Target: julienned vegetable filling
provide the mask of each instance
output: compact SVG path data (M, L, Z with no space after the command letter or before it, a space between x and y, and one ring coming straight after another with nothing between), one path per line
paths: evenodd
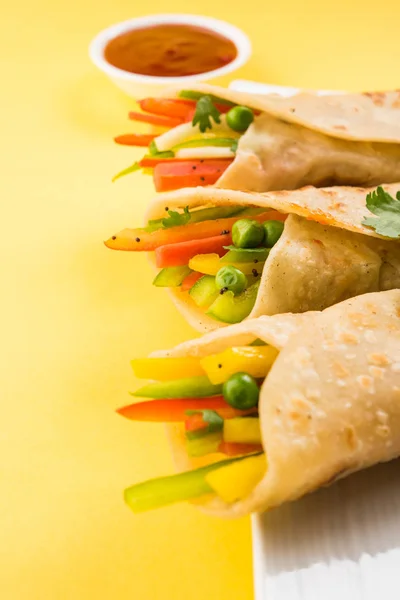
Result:
M147 152L141 160L131 165L116 175L113 180L141 169L146 173L152 173L156 191L165 191L189 187L215 184L234 159L239 139L253 121L258 112L246 106L239 106L224 99L194 91L186 90L180 92L178 98L147 98L138 102L142 112L129 112L129 118L134 121L145 123L164 129L164 134L127 134L115 137L115 141L123 145L147 147Z
M212 494L231 504L247 496L262 478L267 468L266 458L262 446L258 407L261 384L278 355L278 350L257 340L252 345L227 348L221 352L200 358L195 357L138 359L131 362L136 377L156 380L135 391L133 396L151 399L121 408L117 412L130 420L180 423L183 428L187 454L192 458L210 456L210 464L194 470L137 484L125 490L125 501L135 513ZM222 461L218 455L226 455Z
M180 288L182 292L187 293L198 308L213 319L227 323L239 323L249 315L255 303L262 271L271 249L281 236L286 216L276 211L254 207L232 206L222 206L189 211L188 206L181 212L166 209L166 218L149 221L147 227L142 229L126 229L109 239L106 244L109 248L133 251L154 251L156 264L161 269L152 283L158 287Z

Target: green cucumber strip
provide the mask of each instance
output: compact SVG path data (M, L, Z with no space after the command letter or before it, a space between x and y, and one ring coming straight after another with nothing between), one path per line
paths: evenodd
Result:
M215 277L210 275L205 275L196 281L196 282L189 291L189 294L197 306L201 308L208 308L216 299L219 294L219 291L216 285Z
M153 285L159 287L179 287L185 279L192 271L188 266L177 266L175 267L168 267L164 268L158 273L153 282Z
M176 380L161 382L151 383L130 394L136 397L146 397L155 399L198 398L222 394L222 384L216 385L212 385L207 376L197 376L199 377L185 378Z
M215 301L210 307L206 313L209 316L219 321L232 324L243 321L250 313L255 303L259 286L259 281L252 285L240 295L234 296L233 292L228 291L223 294L219 294Z
M247 458L252 455L248 455L224 460L193 470L174 475L152 479L132 486L128 488L124 491L124 499L127 505L136 513L165 506L174 503L192 499L207 494L214 492L205 479L206 475L214 470L224 467L232 463Z

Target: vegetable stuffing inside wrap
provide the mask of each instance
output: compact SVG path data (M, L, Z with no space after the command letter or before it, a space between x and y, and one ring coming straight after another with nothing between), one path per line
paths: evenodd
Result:
M158 380L137 390L133 395L152 399L122 408L117 412L130 419L169 422L174 457L180 468L187 469L179 474L134 485L125 491L125 501L135 513L185 500L192 500L212 513L224 516L235 516L268 509L298 497L349 473L398 456L400 451L400 290L364 295L344 302L319 313L263 317L214 332L147 359L133 361L134 372L140 377L151 377Z
M332 185L376 185L400 180L400 93L395 91L380 94L345 94L341 96L320 97L310 94L301 94L289 99L268 95L264 96L244 94L213 86L201 85L188 90L174 90L165 98L146 98L138 102L142 112L130 111L129 118L134 121L149 124L162 133L131 133L116 137L115 141L123 145L147 147L146 153L141 159L119 173L113 180L136 171L152 173L156 190L160 192L188 187L214 185L225 188L263 192L271 190L294 189L307 185L321 186Z
M344 299L364 293L400 287L400 246L398 242L386 240L370 227L363 225L363 220L370 214L365 201L371 193L371 189L355 188L308 188L296 191L260 194L210 188L187 189L159 195L150 206L146 227L139 229L126 229L107 240L106 245L112 249L150 252L152 259L159 271L153 282L154 286L168 288L180 310L192 325L201 332L262 315L323 309ZM400 184L394 184L384 188L394 196L400 191Z

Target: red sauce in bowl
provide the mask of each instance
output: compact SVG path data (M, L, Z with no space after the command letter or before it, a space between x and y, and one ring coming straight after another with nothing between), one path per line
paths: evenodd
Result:
M118 36L107 44L104 54L106 60L112 65L118 68L132 73L158 77L178 77L194 75L215 70L232 62L237 57L237 48L231 40L210 30L195 26L175 24L163 24L129 31Z

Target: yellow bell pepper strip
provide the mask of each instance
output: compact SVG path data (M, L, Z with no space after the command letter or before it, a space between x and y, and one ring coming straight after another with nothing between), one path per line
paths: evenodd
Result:
M246 346L244 347L235 347L229 348L220 353L207 356L200 360L200 364L209 379L213 384L224 383L232 375L239 372L245 372L255 378L262 378L267 375L279 352L273 346Z
M130 394L136 397L145 397L157 399L163 399L198 398L216 395L220 395L222 391L222 385L213 385L206 376L198 376L196 377L186 378L169 381L163 381L149 384Z
M249 444L254 444L261 443L261 437L260 422L259 418L249 417L240 417L227 420L224 421L223 428L223 438L225 442Z
M191 377L204 376L205 372L200 363L200 359L192 357L181 357L177 358L165 357L160 358L151 358L135 359L131 361L131 366L136 377L140 379L150 379L160 381L167 381L181 378L183 374L187 378Z
M240 217L240 215L229 218L224 218L188 224L149 232L144 229L125 229L108 239L104 244L111 249L127 251L151 251L163 245L218 236L223 231L231 231L233 225ZM254 216L253 219L259 222L263 222L271 219L284 221L288 215L271 210Z
M124 491L124 500L134 513L137 513L161 507L175 503L190 500L213 492L212 488L206 481L205 477L214 470L244 459L243 457L238 457L217 462L198 469L185 472L175 475L153 479L131 486Z
M257 273L261 272L265 263L261 262L255 265L254 262L244 263L230 263L221 259L217 253L210 253L208 254L199 254L190 259L189 264L189 268L195 271L208 275L213 275L215 276L222 267L229 265L236 267L245 274L252 274L256 266Z
M247 497L261 480L265 474L267 469L267 463L265 454L245 457L242 461L230 464L208 472L205 476L205 480L219 497L227 503L232 503Z
M200 437L187 439L185 445L187 453L190 457L197 457L204 456L210 454L217 453L220 445L222 441L222 436L221 432L215 432Z

